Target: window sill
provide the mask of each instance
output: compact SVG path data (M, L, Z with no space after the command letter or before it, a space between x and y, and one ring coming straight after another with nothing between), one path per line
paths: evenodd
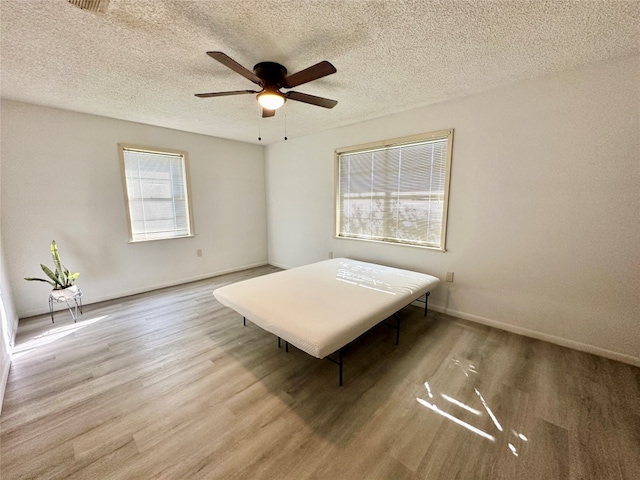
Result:
M415 244L386 241L360 238L339 236L340 235L334 235L334 239L341 240L346 240L363 242L380 244L396 246L416 248L428 250L445 253L447 251L446 248L428 246Z
M134 244L152 242L170 240L172 240L190 238L194 238L198 235L196 234L193 234L189 235L179 236L173 237L157 238L153 239L129 240L128 243L130 244Z

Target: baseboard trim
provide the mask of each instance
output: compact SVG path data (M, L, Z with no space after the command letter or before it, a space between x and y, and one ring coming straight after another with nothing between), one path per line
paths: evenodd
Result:
M525 328L505 323L484 317L444 307L433 303L430 298L428 305L429 309L442 313L466 320L482 324L502 330L528 337L544 341L583 352L592 354L610 359L635 366L640 368L640 358L634 356L613 351L604 348L591 345ZM413 302L415 305L424 308L424 303Z
M174 281L162 283L138 289L127 290L112 294L100 296L90 296L84 295L83 298L85 305L122 298L165 288L175 286L228 274L259 267L270 264L266 261L241 266L200 275L181 279ZM25 318L37 315L48 314L49 310L46 308L28 310L21 315L20 318ZM58 311L66 310L66 306L53 310Z
M292 267L276 263L273 262L269 262L269 265L286 270L291 269L289 268L293 268Z
M2 359L2 369L0 381L0 415L1 415L4 397L9 374L11 366L11 355L6 355L6 358Z

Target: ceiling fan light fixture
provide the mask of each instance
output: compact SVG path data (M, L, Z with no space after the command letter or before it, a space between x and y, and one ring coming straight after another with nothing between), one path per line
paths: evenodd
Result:
M271 110L275 110L283 106L286 99L284 95L275 89L266 89L258 94L257 97L258 102L264 109Z
M255 90L241 90L195 94L197 98L219 97L223 96L247 94L257 94L256 99L262 110L262 118L274 117L276 110L282 107L287 100L304 103L330 109L336 106L337 101L295 91L281 92L280 88L290 89L332 74L336 73L335 67L327 61L322 61L288 76L287 69L280 64L268 61L257 63L254 67L252 72L222 52L218 51L208 51L206 54L223 65L244 77L261 88L259 92Z

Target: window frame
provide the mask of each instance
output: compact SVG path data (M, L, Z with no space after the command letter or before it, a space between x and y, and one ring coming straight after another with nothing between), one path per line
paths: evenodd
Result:
M443 130L373 142L353 146L338 148L334 152L334 238L342 240L352 240L390 245L406 246L446 252L446 240L448 213L449 198L454 128ZM363 238L341 235L340 229L341 217L340 188L340 156L347 154L364 153L372 151L389 149L443 139L447 139L446 166L444 184L443 210L441 227L440 246L434 246L408 242Z
M160 148L127 143L118 143L118 149L122 182L124 191L125 207L129 237L128 243L139 243L168 240L188 238L192 238L196 236L193 218L193 211L191 197L191 185L190 181L188 153L186 151L168 148ZM172 155L182 157L182 161L184 174L184 183L186 199L188 226L188 234L184 235L145 239L134 239L131 215L125 164L125 150L129 150L138 152L163 155Z

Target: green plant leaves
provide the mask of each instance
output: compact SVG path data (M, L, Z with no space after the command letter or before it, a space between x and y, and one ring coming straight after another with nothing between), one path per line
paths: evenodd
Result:
M54 285L60 285L62 289L62 283L59 277L57 272L55 273L45 265L42 264L40 265L45 274L54 282Z
M43 282L48 283L54 287L56 286L55 283L44 279L31 277L25 277L24 279L28 281L39 281Z
M79 272L71 273L69 269L63 268L60 258L58 248L54 239L50 247L50 251L52 256L55 268L55 273L48 267L40 263L40 265L45 274L52 280L50 281L45 279L30 277L24 279L28 281L42 281L51 284L56 289L64 289L72 286L79 275Z

